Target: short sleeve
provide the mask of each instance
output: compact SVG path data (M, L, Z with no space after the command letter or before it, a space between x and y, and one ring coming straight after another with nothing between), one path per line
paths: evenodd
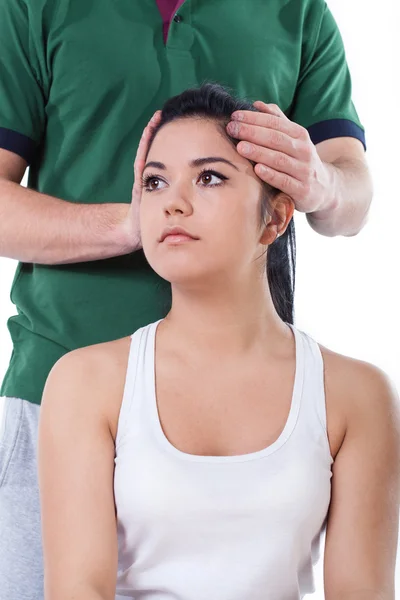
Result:
M302 62L302 66L293 103L288 117L293 121L301 125L307 129L314 144L329 139L339 137L353 137L359 139L366 149L364 128L361 123L352 100L352 86L342 38L335 19L324 1L318 19L309 19L306 25L308 30L313 33L313 43L306 50Z
M29 16L29 10L24 0L1 0L0 7L0 147L18 154L30 163L35 155L35 151L43 136L45 121L45 97L39 74L39 61L33 41L34 34Z

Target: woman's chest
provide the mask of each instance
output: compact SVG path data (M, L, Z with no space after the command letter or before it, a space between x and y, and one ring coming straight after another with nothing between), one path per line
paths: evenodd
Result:
M235 365L205 369L187 366L183 368L170 361L158 361L154 398L148 401L154 402L159 424L166 439L177 449L188 454L204 456L228 456L255 453L280 443L282 435L295 428L294 420L309 421L311 436L317 411L325 411L327 424L326 429L331 455L334 459L344 439L345 427L345 416L342 407L331 394L322 393L318 396L305 380L301 389L296 381L295 360L267 364L262 361L249 365Z
M197 368L188 366L183 369L169 361L159 361L157 369L156 386L156 403L159 421L165 436L174 447L185 453L206 456L220 456L239 455L256 452L265 448L277 440L285 426L292 406L294 379L294 364L288 364L278 372L273 366L267 369L261 375L256 363L251 367L242 365L207 368Z

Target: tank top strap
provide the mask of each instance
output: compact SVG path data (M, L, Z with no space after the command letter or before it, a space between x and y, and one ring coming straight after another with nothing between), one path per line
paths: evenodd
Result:
M304 341L303 345L305 349L306 357L305 356L306 366L306 382L308 395L310 400L314 399L313 407L319 419L323 430L326 431L327 425L326 404L324 378L324 362L319 344L308 334L301 332Z
M328 460L332 462L327 429L327 418L325 388L324 375L324 363L323 358L319 344L308 334L298 329L297 330L298 334L302 337L303 343L302 345L304 354L304 376L302 400L299 418L299 422L297 426L298 434L301 438L303 443L310 443L312 439L316 442L324 447L324 451L328 451Z
M145 400L143 390L138 389L146 379L146 368L148 368L148 353L152 351L151 345L152 340L157 326L161 319L135 331L130 337L131 339L122 401L118 421L118 425L115 444L117 450L121 445L127 434L131 434L137 426L140 426L140 415L141 403Z

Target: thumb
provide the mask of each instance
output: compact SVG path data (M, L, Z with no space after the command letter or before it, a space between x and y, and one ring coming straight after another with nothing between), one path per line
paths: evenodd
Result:
M141 190L141 180L145 163L145 161L149 147L149 143L151 136L161 120L161 111L157 111L155 113L143 131L138 147L134 164L134 184L133 193L138 194Z

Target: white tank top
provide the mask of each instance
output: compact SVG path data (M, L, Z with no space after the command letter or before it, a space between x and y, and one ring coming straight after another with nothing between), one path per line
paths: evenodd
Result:
M320 539L325 527L331 492L332 460L327 435L322 355L318 343L292 325L296 344L296 369L291 407L285 427L277 440L263 450L236 456L197 456L180 451L169 442L162 429L158 413L155 390L155 334L158 321L136 331L132 336L124 393L119 418L116 442L114 488L117 517L119 555L118 562L117 595L140 600L298 600L315 591L313 567L320 555Z

